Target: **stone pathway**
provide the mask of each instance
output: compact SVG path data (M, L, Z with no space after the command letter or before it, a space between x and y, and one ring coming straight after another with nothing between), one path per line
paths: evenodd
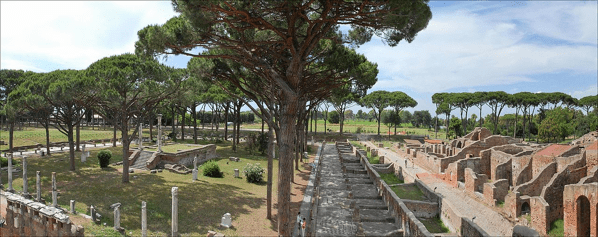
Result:
M339 144L338 148L331 144L325 146L322 157L319 188L320 196L317 212L315 232L317 236L354 236L361 232L366 236L383 236L397 234L402 232L396 224L385 203L378 194L377 190L364 167L353 153L351 146L347 144Z
M475 216L475 223L487 232L491 236L509 236L512 234L513 224L489 207L464 193L459 189L453 188L444 182L432 176L426 176L421 178L421 181L425 183L432 188L437 186L436 192L441 193L448 202L464 216L471 219ZM396 153L388 149L383 148L379 148L379 154L384 156L405 169L405 158L401 157ZM406 170L409 173L414 176L419 173L429 173L428 171L415 165L410 162L409 161ZM370 142L368 142L370 146L374 145Z

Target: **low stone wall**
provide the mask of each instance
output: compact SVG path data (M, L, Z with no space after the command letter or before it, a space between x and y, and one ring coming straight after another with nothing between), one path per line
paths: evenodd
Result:
M129 156L128 160L129 162L129 166L133 165L138 157L139 157L140 153L140 150L129 150L130 155ZM133 151L132 153L130 152Z
M461 225L461 233L460 231L461 236L490 236L486 232L471 220L467 218L462 218Z
M198 164L201 164L209 160L213 159L217 157L215 150L216 150L216 145L210 144L195 149L187 150L176 153L168 153L162 152L164 153L159 154L160 162L162 164L170 163L172 164L174 163L184 165L188 167L193 167L193 160L196 155L198 158Z
M461 223L462 219L462 215L460 213L458 209L453 208L452 204L445 199L442 199L441 203L440 201L441 207L441 213L440 218L445 225L449 228L452 233L460 233Z
M416 217L421 218L431 218L436 217L439 213L439 207L438 203L434 202L411 200L402 199L403 203L408 207L408 209L412 211Z
M44 204L23 198L22 196L6 192L1 191L0 197L3 203L6 202L5 211L3 211L6 222L0 230L1 236L84 236L84 228L81 226L75 226L71 221L68 215L60 209L44 205Z
M532 159L530 158L527 163L527 165L523 167L519 173L517 173L513 172L513 186L517 186L527 182L531 180L533 178L532 173Z
M374 169L363 152L358 152L357 155L361 162L365 167L370 178L374 180L374 184L378 187L379 193L389 208L389 212L397 219L398 224L403 230L404 236L427 236L431 237L433 236L417 218L415 215L384 181L383 183L378 173Z

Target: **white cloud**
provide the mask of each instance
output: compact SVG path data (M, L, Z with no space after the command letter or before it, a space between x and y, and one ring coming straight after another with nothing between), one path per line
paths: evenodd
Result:
M458 88L464 89L492 85L506 85L522 82L534 82L533 75L566 71L577 73L593 73L597 72L596 21L580 23L584 19L592 18L591 9L592 5L583 5L561 9L549 3L545 7L531 4L516 8L499 8L486 16L463 10L452 11L434 15L427 28L421 32L411 44L404 43L392 48L375 41L361 47L358 51L366 55L370 61L378 62L380 73L378 82L372 90L383 89L389 90L405 88L409 88L421 93L431 93ZM533 34L539 34L550 37L562 35L557 38L585 44L547 45L527 42L525 38ZM536 17L558 17L549 22L566 22L556 27L541 29L549 24L526 17L524 11ZM514 23L511 19L522 19L523 24ZM592 17L596 17L595 5ZM573 20L566 20L565 17L573 17ZM594 29L589 29L588 25L593 25ZM532 11L530 7L540 8ZM587 36L593 33L593 38Z
M598 95L598 86L596 85L591 85L584 90L578 90L568 94L575 98L580 99L584 97L594 95Z
M42 68L45 61L52 65L58 65L62 68L52 68L48 70L72 68L73 69L83 69L95 61L107 56L130 52L134 52L134 43L137 39L137 31L149 24L163 23L175 15L169 2L49 2L9 2L1 1L1 32L2 68L8 68L7 62L21 62L22 68Z

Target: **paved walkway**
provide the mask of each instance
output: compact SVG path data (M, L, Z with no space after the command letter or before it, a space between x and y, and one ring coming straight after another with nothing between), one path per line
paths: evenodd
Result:
M491 236L509 236L512 234L513 224L491 208L471 197L465 194L462 190L450 187L448 184L432 176L426 176L420 180L425 183L430 187L437 187L436 192L441 193L448 202L464 216L471 219L475 216L476 217L474 222L487 232ZM405 158L401 157L393 151L383 148L379 148L379 154L384 156L405 169ZM414 176L418 173L429 173L428 171L408 161L406 171ZM370 146L374 145L370 142L368 142Z
M18 151L13 151L13 156L17 157L26 156L37 155L36 151L34 150L29 150L27 151L23 151L22 153ZM86 144L86 149L92 149L99 148L112 147L112 142L110 142L105 144L100 143L95 146L88 144ZM67 152L71 149L67 146L65 146L61 151L61 147L50 147L50 152L53 153ZM135 148L135 147L134 143L131 143L131 147L129 148ZM47 151L45 147L40 150L44 152L46 152ZM120 147L121 143L117 141L116 145ZM2 155L5 156L4 152Z

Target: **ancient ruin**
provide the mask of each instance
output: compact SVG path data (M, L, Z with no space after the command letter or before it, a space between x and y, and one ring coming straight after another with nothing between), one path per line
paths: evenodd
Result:
M596 207L596 182L598 182L598 132L592 132L568 144L535 144L524 142L520 139L492 134L486 128L478 128L464 137L445 142L434 140L427 140L419 146L410 140L393 148L401 156L406 157L415 164L427 170L453 187L463 190L488 205L500 208L505 216L530 227L542 234L547 234L551 223L559 219L565 219L567 234L574 235L583 235L591 233L596 237L596 210L582 207ZM578 229L587 229L591 232L572 231ZM525 216L529 216L530 222L526 223ZM588 218L578 218L585 214Z

